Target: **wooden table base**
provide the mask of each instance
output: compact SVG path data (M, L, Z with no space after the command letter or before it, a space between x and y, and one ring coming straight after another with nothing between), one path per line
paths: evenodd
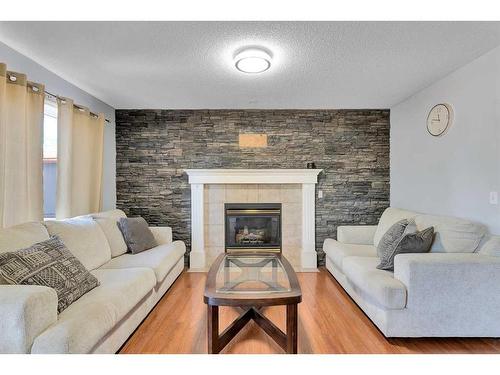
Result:
M219 306L213 305L207 305L208 329L208 354L216 354L220 352L238 333L249 321L253 319L287 354L297 354L297 333L298 321L297 304L290 304L286 306L286 334L258 310L258 308L252 307L247 309L236 319L219 335L218 329L219 325Z

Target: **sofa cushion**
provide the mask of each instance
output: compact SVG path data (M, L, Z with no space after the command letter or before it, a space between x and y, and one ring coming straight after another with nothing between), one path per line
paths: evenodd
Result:
M383 270L376 269L379 259L375 257L364 257L353 256L344 258L343 265L343 271L350 283L356 291L358 293L372 303L374 303L386 309L401 309L405 307L407 294L405 285L394 277L392 272Z
M34 340L38 336L57 321L57 295L54 289L42 286L26 285L0 285L0 354L15 353L29 353Z
M416 215L415 220L418 231L430 227L434 227L435 235L434 241L431 248L431 252L460 253L471 253L477 250L479 244L485 235L487 231L485 226L471 221L458 218L432 215Z
M41 223L35 222L29 222L3 229L0 229L0 253L9 252L29 247L34 244L49 239L49 235L46 228ZM0 285L8 284L4 278L0 275Z
M371 245L347 244L339 242L333 239L326 239L323 246L323 250L333 263L341 270L343 270L343 259L350 256L377 257L376 249L375 246Z
M57 323L48 329L35 339L32 349L32 353L88 353L111 330L140 302L151 292L156 282L154 274L151 269L139 268L121 270L99 269L91 272L99 281L101 285L83 296L60 314Z
M487 238L483 246L479 249L479 253L483 255L493 256L500 257L500 236L489 236L491 237Z
M48 240L50 236L43 224L36 222L20 224L6 229L0 229L0 253L13 251L26 248L36 243Z
M56 235L48 240L37 243L27 248L0 254L0 273L10 284L19 285L35 285L51 287L56 291L58 298L58 312L60 313L86 293L99 285L98 280L85 269L81 263L66 247Z
M174 241L173 243L166 245L160 245L137 254L125 254L112 259L101 267L103 269L120 269L138 267L144 267L151 268L155 274L157 283L162 282L169 272L180 259L183 258L185 251L185 244L181 241Z
M173 242L172 233L172 229L169 227L149 227L156 241L157 245L169 244Z
M108 242L102 230L95 220L90 217L80 217L71 219L48 221L44 223L47 228L50 235L57 235L67 247L82 263L89 271L97 268L111 259L111 253Z
M111 252L111 256L114 257L127 253L127 246L125 242L122 234L118 226L118 222L120 218L126 218L126 214L121 210L117 209L94 214L91 215L98 224L99 224L107 239L110 247Z
M392 225L401 220L414 218L418 214L412 211L389 207L383 213L379 221L374 237L374 245L377 247L382 237Z

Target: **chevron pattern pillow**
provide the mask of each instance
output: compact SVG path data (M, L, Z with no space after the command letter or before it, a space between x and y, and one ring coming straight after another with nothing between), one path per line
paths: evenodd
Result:
M396 255L408 253L425 253L430 251L434 237L434 229L432 226L421 231L413 232L415 231L404 232L399 240L385 252L381 258L381 262L377 267L377 269L392 271L394 270L394 259Z
M404 235L405 234L415 232L417 231L415 221L406 219L402 219L394 224L385 232L381 238L377 247L377 254L380 259L386 258L386 254L392 253Z
M28 248L0 254L0 274L9 284L22 285L37 285L50 287L56 290L58 298L58 312L61 312L86 293L99 285L98 281L67 248L56 235L47 240L34 244Z

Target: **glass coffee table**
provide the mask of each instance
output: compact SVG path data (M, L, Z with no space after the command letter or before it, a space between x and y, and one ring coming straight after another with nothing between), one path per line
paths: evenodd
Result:
M224 253L217 257L210 269L208 274L204 296L204 301L207 305L208 323L208 352L212 354L219 353L250 320L254 320L286 353L297 353L297 330L298 314L297 307L302 297L301 290L295 272L289 262L281 254L263 253L244 253L232 254ZM286 305L286 334L259 311L263 306ZM234 322L219 335L219 306L230 306L242 308L243 312Z

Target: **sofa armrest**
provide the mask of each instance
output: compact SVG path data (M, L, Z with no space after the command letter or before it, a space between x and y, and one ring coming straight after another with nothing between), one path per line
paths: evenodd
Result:
M337 241L348 244L356 244L373 245L374 241L374 237L377 226L375 225L360 225L356 226L339 226L337 229Z
M159 246L160 245L169 244L173 242L172 235L172 229L169 227L149 227L149 228L152 232L155 239Z
M51 325L57 321L57 308L58 300L57 295L54 289L43 286L19 285L0 285L0 353L29 353L34 340L39 335Z
M407 288L407 307L419 309L424 309L428 312L446 311L449 316L460 317L460 319L477 319L482 316L486 319L500 319L500 257L494 257L486 256L475 253L428 253L424 254L400 254L395 257L394 277L402 282Z

